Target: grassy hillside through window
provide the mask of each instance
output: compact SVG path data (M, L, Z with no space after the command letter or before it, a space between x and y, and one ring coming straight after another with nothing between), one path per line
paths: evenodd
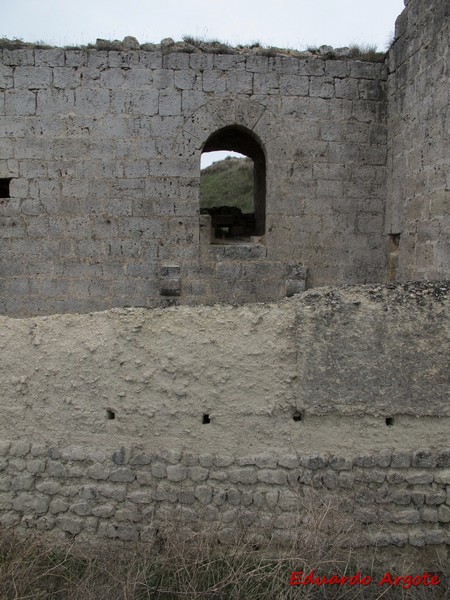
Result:
M243 213L254 213L254 207L253 161L248 158L243 159L228 157L225 159L215 163L206 168L201 171L200 204L200 209L206 209L225 206L240 208Z

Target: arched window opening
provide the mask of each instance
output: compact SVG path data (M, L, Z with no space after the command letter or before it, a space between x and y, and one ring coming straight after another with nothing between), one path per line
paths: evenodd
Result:
M202 157L202 166L209 165L202 169L200 192L200 213L211 217L211 231L210 242L215 243L228 243L251 242L255 236L259 238L265 234L265 220L266 170L264 153L259 143L250 131L238 126L230 126L217 131L209 137L204 146ZM217 161L211 165L213 159Z

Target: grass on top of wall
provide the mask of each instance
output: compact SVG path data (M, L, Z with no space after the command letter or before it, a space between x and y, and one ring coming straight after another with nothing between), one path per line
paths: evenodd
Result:
M217 40L208 40L186 34L181 42L168 41L164 44L154 43L145 43L141 44L134 38L126 38L122 40L97 39L95 43L63 46L63 50L93 50L126 52L132 50L154 51L161 50L165 53L176 52L182 52L189 53L198 52L220 54L242 54L250 53L262 56L272 57L317 58L329 60L357 60L375 62L383 62L386 58L386 52L379 52L376 46L352 44L348 47L334 49L329 46L315 47L309 47L305 50L298 50L291 48L283 48L271 46L265 46L259 42L255 42L233 46L228 43ZM43 41L27 42L20 38L9 39L3 36L0 40L0 50L35 49L51 49L56 47ZM132 46L128 45L130 39L134 40Z

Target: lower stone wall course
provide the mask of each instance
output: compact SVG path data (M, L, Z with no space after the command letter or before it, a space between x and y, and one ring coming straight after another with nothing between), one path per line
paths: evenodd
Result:
M226 455L198 454L171 449L148 454L138 447L122 448L107 452L78 447L59 449L53 446L32 446L27 442L0 442L3 455L0 482L0 522L5 526L60 532L68 536L81 536L87 539L105 538L129 542L151 540L165 524L176 522L194 528L205 522L217 529L218 539L223 543L232 539L237 526L277 543L288 543L321 510L337 509L341 519L349 519L361 527L361 544L426 546L450 542L450 469L446 468L449 449L420 449L400 454L384 449L369 456L357 456L353 459L322 455L287 455L265 454L243 457Z

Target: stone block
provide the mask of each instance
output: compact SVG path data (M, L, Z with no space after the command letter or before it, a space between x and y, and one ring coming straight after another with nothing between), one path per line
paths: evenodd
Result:
M2 492L4 493L0 493L0 510L9 510L11 509L14 496L13 492Z
M323 77L311 77L310 82L310 88L309 93L312 98L333 98L335 94L334 83L333 78Z
M438 545L446 543L446 532L443 530L434 529L436 530L430 530L425 532L425 543L429 545Z
M33 474L40 473L45 471L46 464L46 460L41 460L37 459L35 460L29 460L27 466L27 470L28 472Z
M96 486L88 485L83 485L79 490L79 497L85 500L94 500L99 497L98 496L98 489Z
M268 69L268 58L264 56L246 56L245 66L246 70L255 73L267 73Z
M145 453L138 453L131 461L131 466L141 466L150 464L152 460L152 456Z
M379 452L377 462L377 466L382 468L386 468L390 466L392 457L392 451L390 450L383 450Z
M326 467L328 463L328 459L322 456L318 455L313 455L309 456L301 457L300 461L302 465L309 469L314 470L320 469Z
M80 533L83 528L83 523L81 519L75 517L63 516L58 516L55 521L56 526L64 531L69 533L73 535Z
M296 511L299 515L303 504L304 498L299 494L294 493L289 491L280 491L279 494L278 501L273 505L277 504L282 511ZM266 498L267 502L269 504L268 498Z
M299 465L299 460L297 456L295 455L284 455L278 458L278 462L279 466L285 468L290 469L294 469L298 467Z
M420 468L432 468L436 467L437 459L432 450L428 449L417 450L417 451L413 453L412 458L412 466Z
M214 459L214 465L218 467L226 467L231 466L234 462L234 457L230 455L216 455Z
M0 65L0 89L12 88L14 86L13 75L13 70L11 67L4 65Z
M425 532L418 530L414 530L409 533L409 543L413 546L417 547L421 547L425 546L426 542L425 536Z
M278 490L273 490L275 491L269 491L265 493L265 499L266 503L269 507L273 507L276 506L279 500L280 495Z
M339 484L339 481L338 476L336 472L331 470L329 470L324 472L321 476L322 482L324 486L328 489L332 490L337 488Z
M112 462L116 465L123 465L128 463L130 458L130 450L124 447L121 447L121 448L117 450L112 454L111 458Z
M102 505L97 505L92 508L92 514L97 517L104 518L108 518L114 515L116 509L114 505L110 504L100 504Z
M228 479L228 474L226 471L222 471L210 470L209 475L209 479L220 481L224 481Z
M391 465L390 463L391 468L407 468L411 466L411 454L407 452L393 452L391 460Z
M110 474L110 470L106 468L100 463L96 463L87 468L86 472L87 476L93 479L100 480L107 480Z
M159 115L163 117L168 116L177 116L181 114L181 99L182 97L180 92L175 92L172 90L168 91L162 90L159 94L159 98L158 111Z
M135 503L139 504L143 504L147 505L151 504L152 500L152 492L150 491L141 491L137 490L139 491L135 491L128 493L127 499Z
M37 495L33 494L22 493L15 497L13 501L12 506L14 510L28 514L38 515L45 514L49 508L49 498L46 496Z
M433 482L433 473L424 471L411 471L406 474L406 480L409 484L413 485L420 484L429 484Z
M14 74L14 88L34 89L49 88L52 82L52 70L48 67L16 67Z
M213 490L211 487L204 485L200 486L195 487L195 496L200 503L206 505L211 503L213 495Z
M214 462L214 455L205 453L206 454L200 454L199 457L199 462L200 466L205 467L209 467L213 466Z
M431 491L425 493L425 503L428 505L432 505L432 506L440 504L445 503L447 497L446 492L442 491Z
M60 67L64 66L65 62L65 51L62 49L56 48L54 49L41 49L35 50L35 55L34 64L38 67Z
M389 471L387 474L386 478L388 483L395 484L399 484L405 482L407 479L407 472L397 471Z
M123 502L126 497L126 487L117 485L108 485L102 484L98 486L99 495L110 498L119 502Z
M331 457L329 460L329 466L331 469L339 471L344 470L351 470L353 465L353 461L348 459L345 459L341 457Z
M259 482L275 485L282 485L282 486L287 484L287 473L280 469L261 469L257 474L257 478Z
M353 489L355 477L353 473L351 472L349 472L343 471L339 473L339 486L345 489Z
M61 498L54 498L50 503L48 508L50 513L52 514L56 514L67 511L69 507L69 503Z
M279 82L279 88L280 94L285 95L304 96L308 96L310 83L309 77L290 74L292 75L281 75Z
M157 452L155 456L156 459L167 463L171 465L176 465L181 461L182 453L180 450L174 449L164 449Z
M227 498L227 492L224 490L220 490L218 491L214 491L212 500L213 504L220 506L221 506L226 502Z
M192 480L197 482L206 480L208 478L209 470L209 469L202 467L198 466L194 466L192 467L188 467L187 470L188 477Z
M127 507L123 508L120 508L116 510L114 517L115 520L119 522L123 522L125 521L130 523L133 522L137 522L141 520L141 516L139 512L136 508L132 507Z
M439 484L450 485L450 469L442 469L444 470L439 470L434 472L434 481Z
M92 509L90 505L86 500L83 500L70 505L70 511L71 511L80 516L86 516L92 514Z
M113 470L109 476L109 481L120 482L133 482L136 477L136 473L130 469L125 467L124 467Z
M5 65L14 66L32 66L35 64L34 57L34 50L30 49L19 49L11 50L3 49L3 61Z
M185 466L189 466L189 467L198 465L198 455L192 454L193 453L184 452L181 459L181 464ZM179 266L165 266L161 267L161 275L167 276L171 276L173 274L179 275Z
M187 477L187 468L181 465L171 465L167 467L167 477L169 481L177 482L184 481Z
M195 501L195 493L191 490L181 490L178 494L178 501L182 504L192 505Z
M31 490L34 486L35 477L34 474L24 473L25 474L20 474L15 477L12 481L11 486L12 489L17 491L22 490Z
M262 469L275 469L278 464L278 458L272 453L264 453L266 454L256 455L255 458L255 462L256 466Z
M359 456L354 459L354 464L357 466L367 468L375 467L376 466L378 457L376 456Z
M228 488L226 492L226 501L230 504L235 505L239 505L241 500L241 495L239 490L235 488Z
M12 479L9 475L8 477L0 477L0 491L8 491L11 489L11 485Z
M450 449L446 449L444 450L443 450L437 454L437 464L436 466L440 468L444 467L450 467Z
M30 452L31 446L30 442L26 441L18 441L11 444L9 452L11 456L23 457L25 456Z
M257 482L258 478L258 473L256 469L251 467L245 467L241 468L233 468L229 470L228 475L231 482L234 483L253 484Z
M399 524L414 524L419 522L421 516L417 510L404 510L399 512L391 514L391 522Z
M420 517L422 521L435 523L438 522L438 510L434 508L421 507L419 510L420 514Z

